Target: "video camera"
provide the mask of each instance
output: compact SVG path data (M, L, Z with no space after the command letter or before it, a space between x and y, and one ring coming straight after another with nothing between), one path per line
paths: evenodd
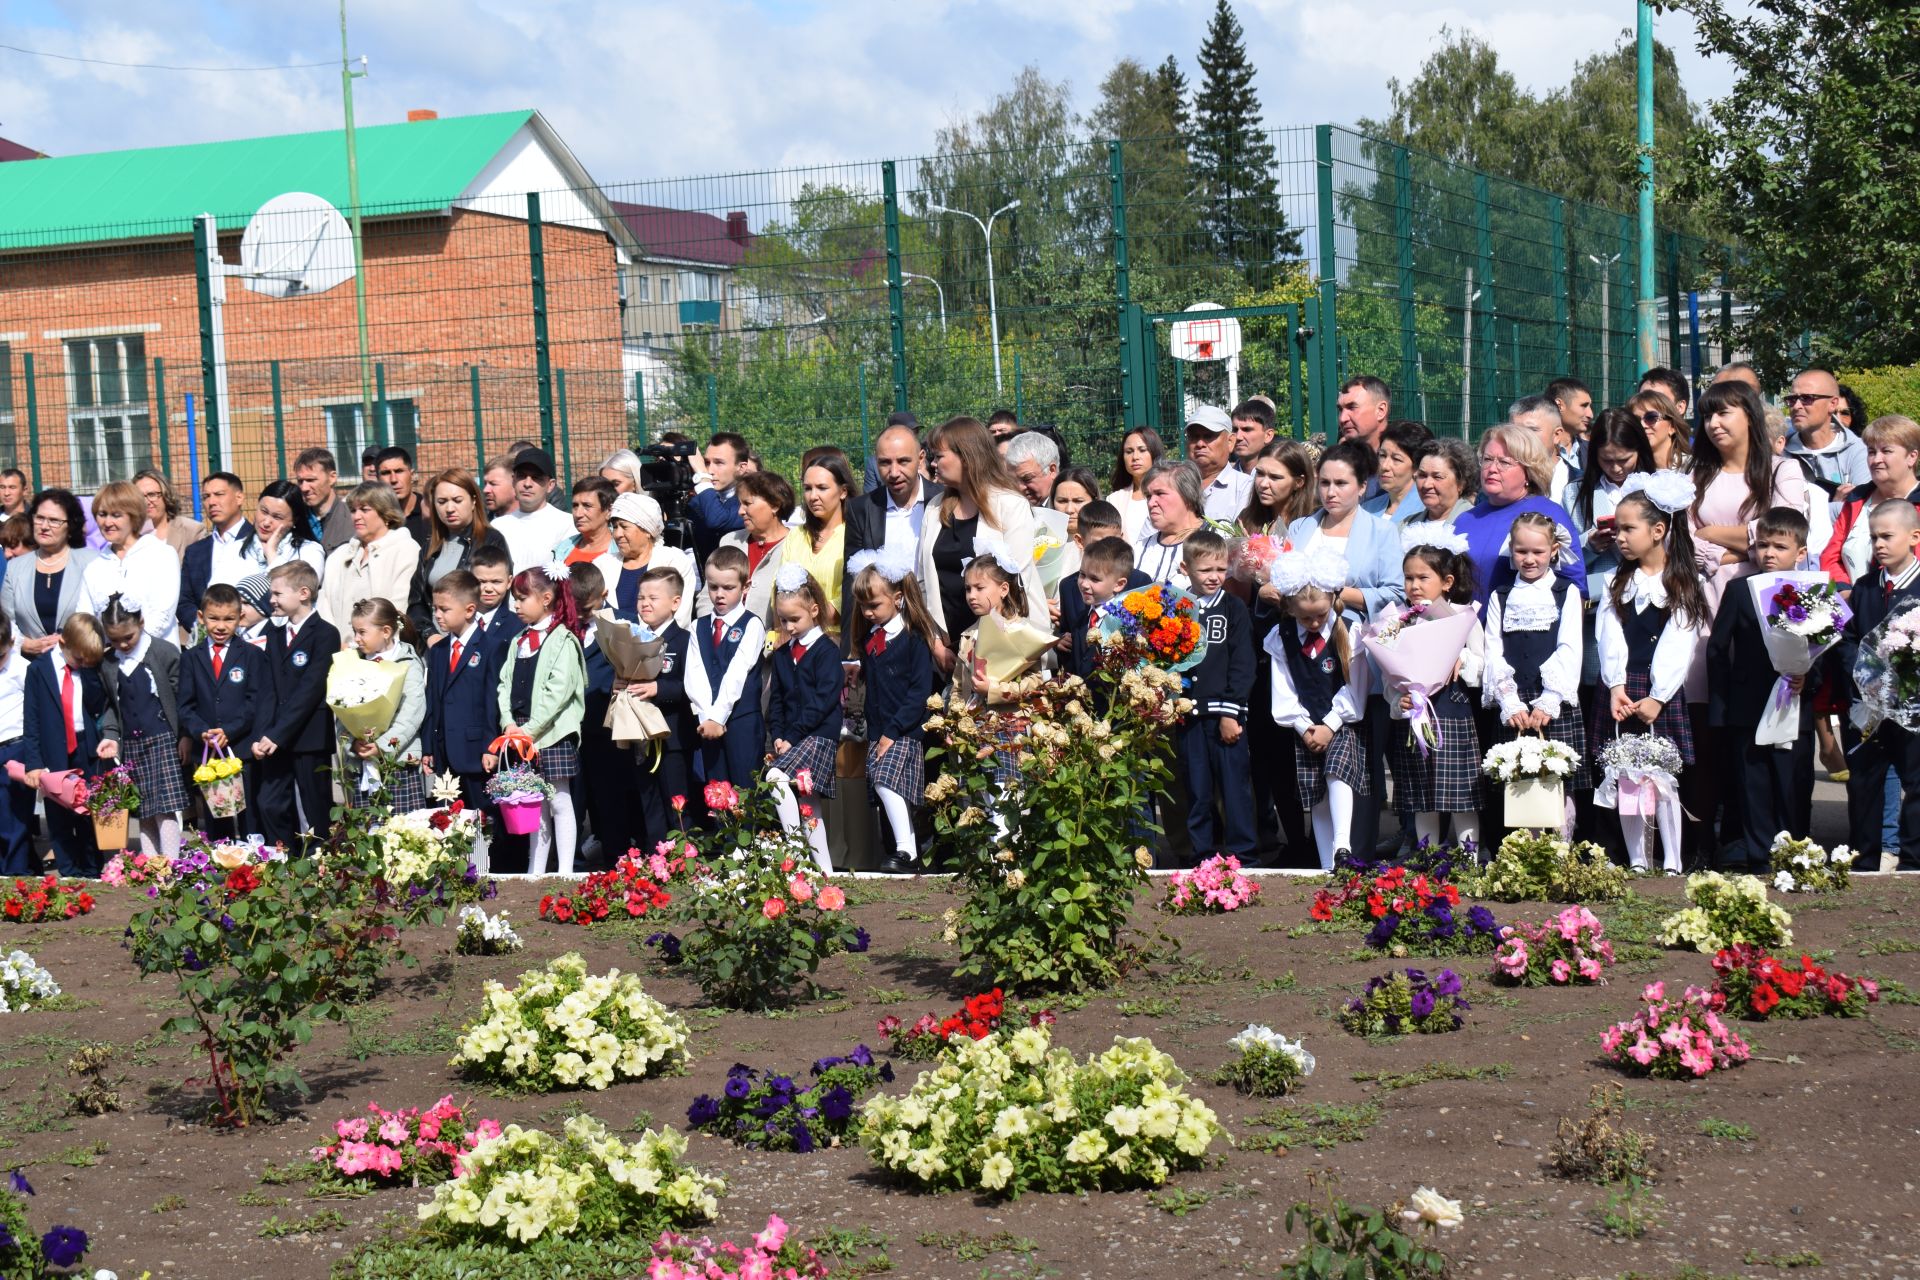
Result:
M697 446L690 442L674 442L650 445L637 450L643 461L641 467L641 489L659 504L665 522L664 541L671 546L688 549L693 546L692 527L688 508L694 493L694 471L687 459L694 455Z

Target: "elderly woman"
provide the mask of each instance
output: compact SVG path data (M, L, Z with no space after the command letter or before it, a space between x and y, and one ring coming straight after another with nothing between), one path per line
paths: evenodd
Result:
M165 640L173 630L180 591L180 559L171 547L153 535L141 533L147 521L146 503L136 487L126 482L111 482L96 492L92 504L93 519L107 545L105 552L89 564L82 576L87 610L98 616L112 598L118 595L127 606L139 606L147 635Z
M739 547L748 557L749 575L745 596L746 607L771 631L774 620L772 600L775 580L784 559L784 545L792 530L788 522L797 504L791 484L775 471L744 473L735 483L744 528L724 534L720 545Z
M657 567L677 569L682 579L681 601L674 620L686 628L695 616L708 617L712 606L701 589L692 553L663 544L664 517L658 502L646 494L622 493L613 500L609 521L612 543L619 557L619 570L606 582L609 604L619 616L637 621L640 582L649 569Z
M183 556L187 546L207 534L203 523L181 516L182 506L168 479L161 473L152 469L143 469L135 474L133 483L142 495L151 533L174 549L176 555Z
M1422 445L1415 470L1414 487L1421 506L1420 512L1406 522L1409 526L1424 523L1451 525L1455 518L1472 507L1480 480L1476 452L1465 441L1451 438L1434 438Z
M53 647L68 617L84 607L83 578L88 565L100 554L86 546L85 519L78 500L67 490L55 488L42 491L29 502L33 551L8 561L0 603L12 624L19 650L29 659Z
M428 542L413 573L406 610L417 631L432 645L441 637L432 615L432 588L454 570L470 570L474 553L485 546L506 549L505 539L488 522L481 486L470 473L457 467L437 473L424 488L429 513Z
M1862 433L1866 448L1871 485L1854 490L1840 506L1831 538L1820 554L1821 567L1838 583L1848 586L1872 567L1868 522L1873 509L1885 502L1904 500L1920 506L1920 426L1907 416L1895 414L1875 418Z
M1185 589L1191 586L1184 567L1184 543L1192 534L1205 526L1203 488L1198 467L1190 462L1162 459L1145 474L1143 486L1147 526L1136 542L1135 568L1151 579Z
M930 506L922 523L916 575L937 631L934 658L942 672L951 672L958 638L975 620L966 605L963 580L964 568L984 544L1001 543L1024 567L1020 578L1026 598L1028 619L1036 628L1051 630L1044 586L1032 561L1036 525L1033 512L986 427L975 418L961 417L948 420L930 434L925 445L937 478L946 490L937 509Z
M1546 495L1552 480L1554 462L1535 432L1520 424L1508 423L1490 429L1481 439L1478 459L1481 496L1471 509L1454 517L1454 529L1468 540L1468 556L1474 572L1477 601L1484 605L1491 593L1512 583L1516 578L1506 551L1511 525L1521 514L1534 510L1546 514L1565 530L1570 545L1577 545L1580 532L1566 511ZM1577 559L1563 571L1576 588L1585 592L1585 566Z
M621 449L609 456L601 466L598 476L614 485L617 494L643 492L642 461L633 450Z
M612 544L610 523L612 505L620 491L609 481L600 476L580 478L572 487L572 512L575 534L563 540L555 549L555 557L570 564L593 563L608 577L618 573L619 557Z
M1424 517L1424 508L1415 485L1417 460L1423 447L1434 438L1432 433L1424 424L1413 421L1394 421L1385 428L1376 451L1378 492L1362 502L1363 510L1384 516L1396 525Z
M346 496L354 537L334 551L326 561L318 610L322 618L341 632L343 638L349 637L352 608L363 600L383 598L401 608L409 601L412 581L420 563L421 548L404 525L404 518L392 489L382 483L361 483Z
M1166 455L1165 445L1154 428L1141 426L1130 430L1123 439L1120 452L1110 482L1113 488L1106 499L1120 511L1122 519L1122 537L1129 542L1138 542L1147 527L1147 510L1145 484L1147 475Z

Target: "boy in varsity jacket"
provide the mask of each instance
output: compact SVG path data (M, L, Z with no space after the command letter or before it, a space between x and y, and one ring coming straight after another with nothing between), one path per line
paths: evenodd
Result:
M1188 695L1196 706L1181 727L1178 761L1189 795L1188 826L1196 856L1225 852L1245 859L1255 853L1256 837L1252 804L1250 756L1244 730L1248 716L1247 701L1255 679L1250 616L1244 603L1223 589L1229 567L1226 541L1208 529L1191 534L1183 547L1186 571L1199 605L1197 616L1206 648L1201 662L1189 672ZM1217 791L1220 814L1214 813Z

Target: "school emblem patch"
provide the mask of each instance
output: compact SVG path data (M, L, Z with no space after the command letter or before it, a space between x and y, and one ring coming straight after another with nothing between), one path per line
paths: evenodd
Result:
M733 627L727 634L727 639L729 643L737 644L741 642L743 638L743 633L742 629L738 627Z
M239 685L244 683L246 675L244 667L233 667L228 671L227 678L229 682Z
M469 656L466 665L470 667L476 667L480 666L481 656L477 651Z
M668 673L674 670L675 661L672 654L665 654L662 659L661 668L662 673Z
M309 654L304 651L296 651L290 657L291 665L297 668L302 668L308 664Z
M1336 669L1336 660L1334 656L1330 654L1324 654L1319 661L1320 666L1323 673L1330 675L1334 673Z

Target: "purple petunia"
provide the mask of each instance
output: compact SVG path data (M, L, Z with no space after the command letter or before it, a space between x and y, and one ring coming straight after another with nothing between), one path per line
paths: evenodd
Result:
M719 1102L708 1095L703 1094L698 1096L687 1111L689 1127L700 1128L719 1120L721 1110Z
M1462 988L1462 981L1458 974L1450 969L1441 971L1434 979L1430 985L1436 995L1449 996L1458 994Z
M1410 1012L1415 1019L1424 1020L1432 1014L1436 1005L1435 995L1431 987L1419 987L1412 991L1410 999Z
M29 1195L35 1194L34 1189L28 1181L21 1168L14 1168L9 1174L9 1186L12 1191Z
M1473 906L1468 913L1468 923L1470 931L1488 934L1497 933L1497 926L1490 910L1484 906Z
M88 1250L88 1239L85 1232L78 1228L57 1225L40 1239L43 1253L48 1263L57 1268L66 1268L77 1264Z
M847 951L855 953L864 953L868 951L871 940L869 932L864 927L856 927L854 938L847 946Z
M751 1081L745 1076L729 1076L724 1087L724 1091L729 1098L738 1101L743 1100L748 1097L752 1090Z
M811 1133L803 1123L796 1122L792 1127L791 1134L794 1150L799 1153L811 1152L815 1146Z
M829 1121L843 1121L849 1119L853 1112L853 1095L842 1086L835 1085L820 1096L820 1113Z

